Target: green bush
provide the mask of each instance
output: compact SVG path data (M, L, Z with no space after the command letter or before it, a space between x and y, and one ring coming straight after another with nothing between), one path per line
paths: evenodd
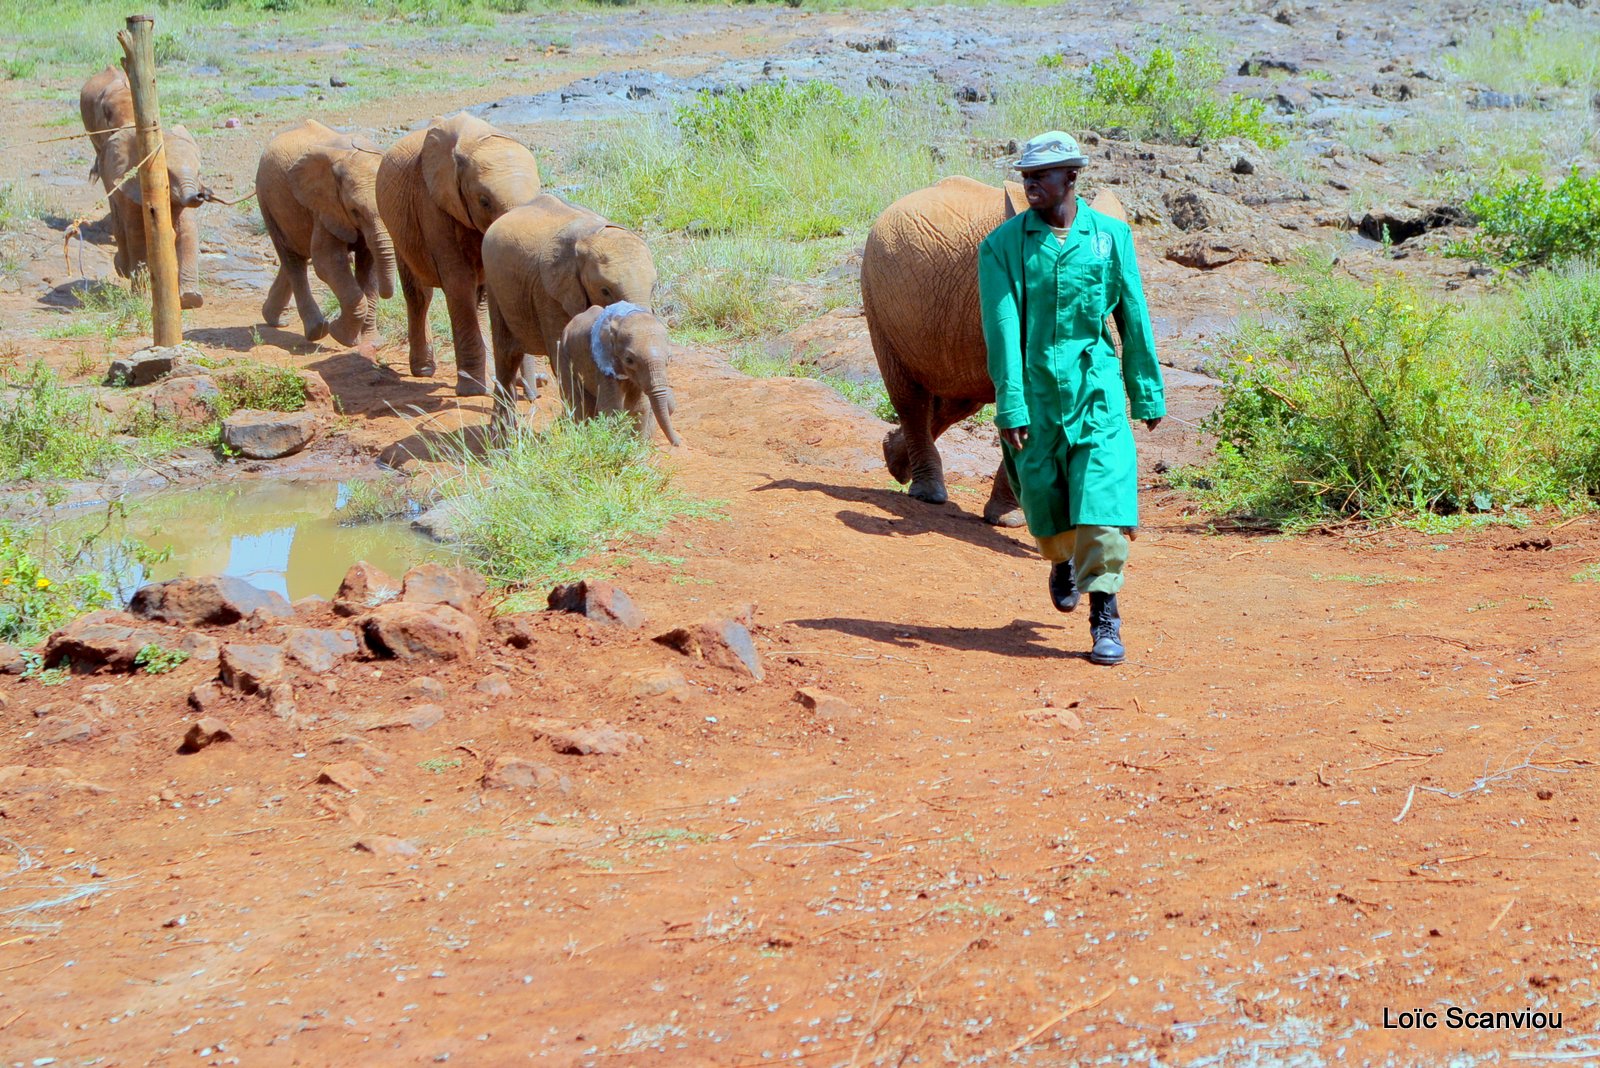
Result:
M1006 130L1036 132L1046 129L1122 129L1131 138L1181 144L1200 144L1224 138L1241 138L1265 147L1279 147L1285 140L1266 120L1266 103L1231 94L1222 98L1215 90L1226 69L1211 50L1192 45L1179 51L1157 47L1142 61L1120 51L1082 71L1045 83L1030 82L1017 85L1001 97L999 114Z
M448 501L460 517L461 549L468 562L499 585L545 583L564 576L575 561L628 537L652 534L678 515L703 514L707 508L674 489L669 470L659 462L656 451L638 437L630 416L618 415L576 423L563 419L538 432L520 423L503 446L483 455L462 444L439 449L435 458L455 469L436 483L440 497Z
M1600 277L1594 269L1542 276L1510 292L1465 308L1436 301L1402 280L1363 285L1335 276L1325 267L1302 267L1293 277L1298 288L1277 300L1278 320L1248 322L1232 340L1232 361L1223 374L1222 402L1207 422L1219 440L1214 460L1184 477L1217 510L1294 523L1336 516L1379 517L1588 502L1600 487L1600 357L1595 330L1600 311L1554 312L1557 305L1594 296Z
M1600 88L1600 28L1591 17L1547 18L1542 10L1533 10L1519 23L1511 23L1475 31L1446 63L1463 78L1503 91L1523 90L1545 86L1582 89Z
M121 516L120 509L113 508L104 525L85 534L61 538L47 521L25 523L9 521L0 524L0 640L25 648L38 644L51 632L82 613L113 605L117 590L126 585L125 565L148 564L162 558L134 540L105 537Z
M583 201L624 224L705 233L774 236L802 240L831 236L867 226L887 204L906 192L974 165L955 133L960 121L950 100L928 94L854 96L821 81L798 85L781 81L718 95L704 93L678 109L671 120L647 119L621 126L581 154L576 167L584 177Z
M17 377L5 382L6 394L0 401L0 479L75 479L100 474L122 451L110 437L109 429L88 392L64 386L56 372L35 361Z
M298 373L290 369L259 363L244 363L220 371L214 376L220 393L214 407L218 419L224 418L235 411L246 409L289 412L303 410L307 400L305 382Z
M1469 198L1465 206L1478 222L1474 235L1449 247L1450 254L1512 266L1545 263L1556 259L1600 255L1600 174L1584 179L1575 168L1559 183L1551 188L1536 174L1517 179L1505 175L1492 187Z

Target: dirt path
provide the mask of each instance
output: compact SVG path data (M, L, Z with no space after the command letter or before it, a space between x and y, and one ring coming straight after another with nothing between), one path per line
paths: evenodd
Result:
M477 661L434 669L443 697L417 691L414 670L356 659L296 682L299 726L240 696L218 707L238 738L188 757L174 752L190 718L184 697L215 670L195 660L162 677L77 677L58 687L0 677L0 1059L9 1064L506 1064L637 1065L1162 1064L1473 1064L1594 1047L1600 1001L1593 822L1600 817L1595 719L1600 583L1573 580L1600 559L1600 523L1436 537L1385 529L1288 538L1217 534L1154 471L1195 455L1196 434L1175 418L1142 444L1145 519L1124 597L1129 663L1112 670L1085 661L1087 619L1049 609L1043 566L1023 537L981 524L993 440L952 443L953 503L934 509L909 500L881 467L881 424L814 382L746 379L710 350L681 349L674 368L687 447L672 458L686 490L721 502L719 519L679 524L616 564L616 579L651 616L642 631L602 630L572 616L533 616L526 650L489 636ZM241 214L216 214L209 265L240 270L189 323L205 346L319 370L342 401L346 442L388 456L420 431L414 410L451 425L453 369L426 381L255 323L264 245ZM1256 262L1201 275L1160 259L1143 235L1156 311L1187 324L1230 315L1272 277ZM63 281L56 231L33 233L20 283L0 297L8 340L68 368L85 342L35 336L64 313L39 296ZM751 605L764 681L685 659L649 639L670 626ZM659 57L620 56L613 67L749 58L802 33L740 10L723 38L684 37L668 12L641 21L666 30ZM1560 1012L1561 1029L1386 1029L1385 1012ZM599 719L640 736L621 756L574 756L554 751L556 725ZM1173 372L1172 413L1192 423L1209 403L1206 381ZM374 127L421 117L445 101L422 96L351 115ZM494 787L493 765L516 755L542 767L536 788ZM808 20L804 35L880 32L891 15ZM354 791L315 781L324 765L351 759L375 773ZM83 741L46 742L85 708L111 727ZM444 716L427 730L373 725L431 702ZM76 176L79 164L41 156L23 165ZM7 120L47 137L45 108ZM475 688L491 672L506 676L509 698ZM838 699L807 709L800 688ZM1369 25L1359 55L1383 48ZM61 184L72 211L91 199Z

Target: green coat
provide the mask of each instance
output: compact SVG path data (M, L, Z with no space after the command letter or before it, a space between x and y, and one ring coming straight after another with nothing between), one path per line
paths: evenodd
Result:
M995 424L1000 428L1029 427L1030 439L1022 451L1002 444L1004 463L1034 536L1046 538L1081 525L1134 527L1137 523L1137 476L1135 447L1127 409L1140 421L1165 415L1164 390L1129 226L1091 209L1080 197L1073 227L1063 243L1036 212L1028 210L1002 223L980 244L978 278L989 371L997 392ZM1105 318L1113 316L1124 348L1120 362Z

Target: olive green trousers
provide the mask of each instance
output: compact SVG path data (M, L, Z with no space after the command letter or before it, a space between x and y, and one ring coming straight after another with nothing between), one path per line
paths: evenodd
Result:
M1073 562L1076 588L1083 592L1117 593L1123 586L1124 579L1123 570L1129 555L1129 538L1121 527L1081 525L1050 537L1035 538L1041 555L1052 564L1068 560Z

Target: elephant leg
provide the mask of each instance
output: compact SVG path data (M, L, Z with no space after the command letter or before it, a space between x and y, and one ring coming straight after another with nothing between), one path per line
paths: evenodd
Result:
M984 507L983 516L985 522L996 526L1013 528L1022 526L1025 522L1025 518L1002 462L993 479L990 496Z
M913 498L934 504L942 504L948 500L941 459L935 445L931 426L937 401L921 387L910 383L898 383L899 388L891 390L891 399L901 419L900 426L884 440L884 454L891 473L899 481L910 481L908 492Z
M518 377L521 383L524 395L529 402L536 402L538 398L538 384L539 374L537 370L536 357L531 354L524 354L521 359Z
M491 435L498 440L509 436L517 421L516 398L516 381L524 359L521 345L493 300L489 300L488 307L491 340L494 356L495 379L494 386L494 413L491 426Z
M364 350L374 350L381 342L377 335L377 313L380 290L377 260L363 240L355 246L354 254L356 277L361 287L365 301L366 314L360 326L360 343Z
M197 213L187 208L174 210L173 221L180 290L180 304L183 309L196 309L203 306L204 300L199 288L198 273L198 257L199 247Z
M131 277L132 267L129 259L130 253L127 219L129 212L119 196L113 196L111 204L110 218L112 234L115 250L113 262L114 270L119 277Z
M415 377L431 377L436 369L433 354L428 316L433 296L432 288L421 283L404 261L399 261L397 268L407 315L409 366L410 374Z
M317 275L334 293L340 304L341 314L331 325L331 334L340 344L353 345L358 342L369 313L363 290L351 268L350 247L318 223L313 226L311 241L311 260Z
M137 274L148 269L148 262L146 238L142 209L130 202L125 202L125 209L123 213L123 230L127 245L127 251L125 259L128 277L132 278Z
M479 315L484 288L469 281L465 284L457 280L446 279L445 296L451 323L457 371L456 394L461 397L480 396L489 393L486 370L487 359Z
M272 282L262 308L262 316L265 323L273 327L283 327L287 320L287 308L292 295L292 285L281 249L279 252L280 266Z

